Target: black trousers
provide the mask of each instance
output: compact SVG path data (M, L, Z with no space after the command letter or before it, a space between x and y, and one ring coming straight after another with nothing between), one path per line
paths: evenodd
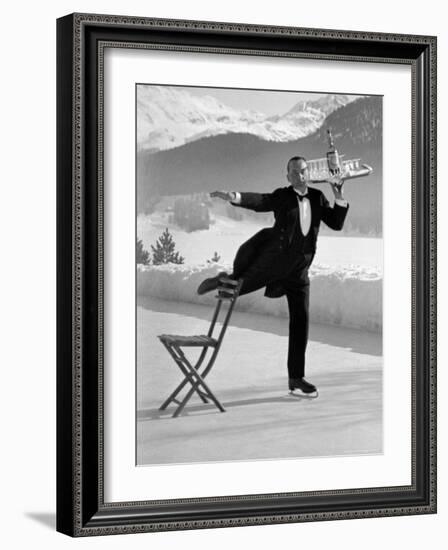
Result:
M288 359L287 364L289 378L302 378L305 373L305 356L309 331L309 283L308 270L314 255L302 253L298 250L290 249L286 251L280 250L277 241L271 242L264 242L260 248L259 242L249 239L239 249L234 261L232 278L243 279L240 295L246 294L264 287L268 284L273 283L280 286L286 295L289 312L289 326Z

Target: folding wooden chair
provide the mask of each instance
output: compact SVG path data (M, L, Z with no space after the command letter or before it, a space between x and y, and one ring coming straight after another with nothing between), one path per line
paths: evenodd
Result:
M185 377L161 406L160 410L165 410L172 401L178 405L172 417L177 417L195 392L205 404L210 399L222 413L226 411L204 380L213 367L226 331L233 309L241 288L242 280L238 281L223 277L218 288L217 303L207 335L182 336L178 335L163 334L158 337ZM191 363L182 350L185 347L199 347L203 348L195 364ZM221 329L217 338L213 338L213 333L218 321L220 313L223 317ZM182 400L177 399L178 394L189 384L191 386L185 394ZM209 350L213 351L205 364L206 354ZM223 304L227 302L227 309Z

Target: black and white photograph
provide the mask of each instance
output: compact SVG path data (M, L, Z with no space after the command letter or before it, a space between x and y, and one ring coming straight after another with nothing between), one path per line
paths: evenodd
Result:
M299 548L306 550L387 550L396 543L404 550L440 550L448 525L447 427L448 345L443 335L448 327L448 224L444 161L448 145L448 36L443 2L431 0L416 8L381 0L365 7L355 0L323 0L316 5L280 0L275 2L99 0L37 3L28 1L5 4L2 40L2 320L2 547L8 550L211 550Z
M136 269L136 464L140 466L373 455L383 454L383 99L381 95L342 94L329 91L197 87L141 82L135 85L136 202L135 207Z

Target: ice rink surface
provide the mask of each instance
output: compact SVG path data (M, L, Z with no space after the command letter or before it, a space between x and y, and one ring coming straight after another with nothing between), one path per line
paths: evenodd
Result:
M322 325L311 325L308 347L306 377L319 388L319 398L291 397L288 392L286 362L288 328L286 319L240 312L234 312L220 352L207 381L227 412L221 413L213 404L203 404L197 396L193 397L180 417L170 418L174 409L158 410L161 404L181 380L181 373L156 336L162 333L187 334L203 334L207 332L212 312L210 307L139 296L137 306L137 461L138 465L290 458L305 457L377 454L382 452L382 343L381 334Z

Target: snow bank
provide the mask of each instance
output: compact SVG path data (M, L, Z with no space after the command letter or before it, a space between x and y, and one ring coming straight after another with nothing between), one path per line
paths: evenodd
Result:
M310 301L310 310L311 322L355 328L378 332L382 330L382 276L377 270L364 268L360 266L351 266L343 268L336 268L323 265L313 265L310 271L311 286ZM137 275L137 294L147 295L166 300L211 305L215 304L214 293L198 296L196 290L202 280L215 275L221 271L231 272L230 266L216 263L209 265L187 266L170 264L158 266L138 266ZM260 314L287 317L288 313L285 297L275 299L265 298L263 289L256 292L240 297L236 305L236 310Z

